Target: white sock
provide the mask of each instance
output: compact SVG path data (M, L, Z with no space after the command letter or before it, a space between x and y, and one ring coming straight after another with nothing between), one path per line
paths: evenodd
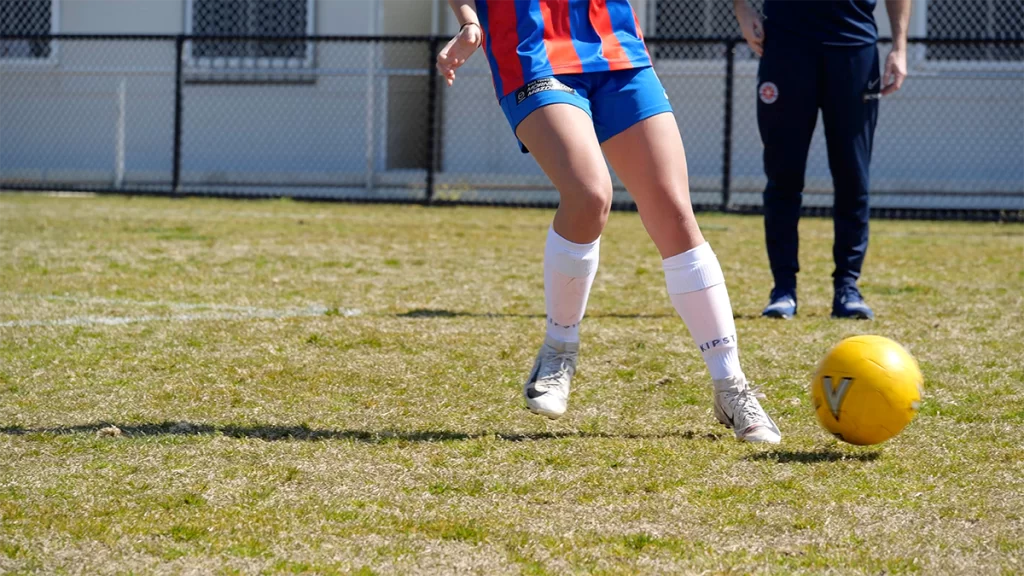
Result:
M558 235L551 226L547 237L544 260L544 277L547 324L546 332L549 337L562 342L579 342L579 325L583 317L592 284L598 267L600 238L589 244L575 244Z
M669 296L675 309L683 320L700 350L713 380L742 375L739 358L734 318L720 263L707 242L688 251L663 260L663 264Z

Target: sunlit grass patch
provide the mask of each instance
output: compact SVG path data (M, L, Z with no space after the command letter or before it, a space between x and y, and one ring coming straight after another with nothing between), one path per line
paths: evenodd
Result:
M322 574L827 573L1016 574L1024 551L1024 390L1024 227L992 224L876 221L862 286L879 319L871 324L830 320L831 220L805 219L802 224L801 315L788 322L768 322L758 316L771 288L758 217L702 214L704 231L722 261L734 305L744 366L785 435L782 446L742 446L712 417L707 372L665 294L659 259L636 214L614 213L602 242L601 265L583 328L582 358L566 418L553 423L526 413L519 394L543 330L541 261L550 211L109 198L67 199L0 195L0 573L318 573ZM921 363L927 391L920 415L902 434L883 446L859 448L838 443L817 426L807 395L809 377L826 349L848 335L877 333L901 342Z

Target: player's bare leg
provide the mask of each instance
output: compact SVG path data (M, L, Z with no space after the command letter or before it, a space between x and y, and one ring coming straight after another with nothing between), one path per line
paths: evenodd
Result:
M547 317L546 337L524 389L527 406L533 412L554 419L561 417L567 407L571 379L575 373L579 349L579 327L597 268L600 236L607 221L612 199L612 184L590 117L579 108L566 104L552 104L537 109L519 124L517 134L560 193L560 203L547 237L544 262L545 298Z
M674 307L685 322L702 354L713 380L715 413L720 422L735 430L737 438L747 441L777 443L781 438L778 428L760 405L755 391L749 386L740 366L733 314L721 267L716 256L704 239L695 219L689 195L688 176L683 145L674 116L664 113L645 119L606 141L602 146L611 164L637 203L642 222L661 254L670 298Z
M536 110L519 124L516 133L559 192L560 200L553 224L556 233L575 243L589 243L598 239L607 221L612 199L612 183L589 115L577 107L567 104L553 104Z

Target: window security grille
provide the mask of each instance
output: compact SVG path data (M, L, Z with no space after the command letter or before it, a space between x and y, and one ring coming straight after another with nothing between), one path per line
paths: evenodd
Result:
M928 0L926 22L928 38L965 38L1012 39L1024 36L1024 0ZM1010 62L1024 60L1024 46L937 45L929 48L926 55L927 60Z
M194 35L238 36L302 36L313 34L313 0L188 0L188 32ZM196 40L190 43L189 62L193 67L223 69L270 69L311 67L312 63L312 44L301 40L276 41L262 40L215 39L211 40Z
M1024 37L1024 0L915 0L913 9L926 11L926 31L912 31L912 35L933 38L1019 39ZM742 36L733 16L733 2L729 0L645 0L649 11L647 35L668 36ZM1007 62L1024 61L1024 48L1017 46L969 45L934 45L927 49L926 60ZM720 58L719 51L699 46L675 46L660 48L657 56L661 58L696 59ZM754 0L753 5L762 12L764 0Z
M54 32L55 0L0 0L0 37L11 35L44 35ZM54 47L51 41L1 38L0 43L0 59L7 60L23 59L28 60L47 60L54 54Z
M648 10L653 12L653 18L648 17L652 30L644 30L647 35L693 37L741 37L741 32L735 20L732 0L648 0ZM659 47L655 57L677 59L721 59L722 55L721 47L716 46L679 45ZM763 0L754 0L753 4L759 11L762 7Z

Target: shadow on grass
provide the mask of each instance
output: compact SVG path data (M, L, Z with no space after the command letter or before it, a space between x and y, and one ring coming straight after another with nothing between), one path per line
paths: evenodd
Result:
M393 442L413 442L436 443L491 438L511 442L521 442L554 440L566 438L597 439L668 439L701 440L716 441L722 438L720 434L690 431L648 434L633 434L595 433L579 431L567 431L524 433L478 432L463 432L424 430L412 431L390 430L346 430L314 428L302 425L294 426L270 425L215 425L181 421L168 421L159 423L125 424L97 423L63 427L31 428L12 426L0 428L0 433L13 436L36 434L66 435L75 434L96 434L112 426L120 430L119 436L132 437L220 435L237 438L259 439L269 441L300 441L349 440L374 444Z
M400 318L455 318L466 317L489 318L544 318L546 314L532 313L496 313L476 312L441 309L415 309L394 315ZM596 313L587 314L587 318L637 319L652 318L665 318L675 316L668 313L646 314L597 313Z
M879 452L850 453L829 449L811 451L782 451L776 450L748 455L745 459L755 461L768 461L783 464L811 464L827 462L850 461L870 462L876 460L881 456Z
M763 318L762 313L734 313L734 319L739 320L758 320Z
M734 313L734 319L739 320L748 320L763 321L767 323L780 322L785 322L778 319L765 318L760 312L755 312L751 313ZM831 314L829 309L814 311L816 310L809 310L801 309L798 317L805 318L830 318Z

